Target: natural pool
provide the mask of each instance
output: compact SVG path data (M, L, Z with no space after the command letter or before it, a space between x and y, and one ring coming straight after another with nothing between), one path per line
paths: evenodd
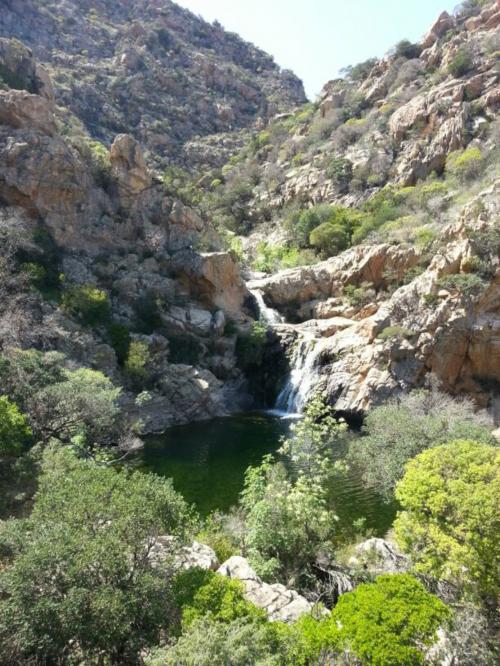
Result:
M241 415L215 419L171 428L163 435L148 438L143 454L143 464L146 469L173 479L175 488L204 515L216 510L226 510L237 503L239 494L243 486L244 472L248 466L259 464L264 454L273 453L280 447L280 438L288 433L291 422L266 413L250 413ZM339 518L340 528L349 529L355 519L366 517L366 527L374 531L377 536L383 536L391 525L395 514L395 506L384 504L377 494L363 483L358 473L351 469L347 474L340 474L333 480L330 491L332 504Z

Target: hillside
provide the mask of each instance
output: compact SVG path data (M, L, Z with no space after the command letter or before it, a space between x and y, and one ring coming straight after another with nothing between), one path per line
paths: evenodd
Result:
M1 0L0 36L18 39L31 48L36 59L47 66L53 80L58 107L62 107L63 132L69 136L77 136L86 132L109 147L117 133L129 133L141 143L150 162L162 168L171 163L180 163L192 169L195 162L224 160L238 144L238 137L231 134L240 129L252 127L257 119L266 120L277 112L303 103L305 99L302 83L290 72L281 70L270 56L216 24L212 26L169 0L140 0L133 2L116 2L108 0ZM218 142L218 151L213 147L207 150L193 139L221 132L226 134Z

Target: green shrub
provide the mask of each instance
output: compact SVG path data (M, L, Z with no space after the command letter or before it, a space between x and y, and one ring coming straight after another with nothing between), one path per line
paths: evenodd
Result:
M419 57L422 49L419 44L413 43L406 39L400 41L395 45L394 50L394 54L398 57L403 57L407 59L414 59Z
M343 286L343 294L349 301L352 305L357 306L365 305L372 300L374 293L371 283L362 283L359 287L351 284Z
M228 623L238 619L247 618L265 621L267 616L264 610L258 608L244 598L244 588L242 582L238 580L233 580L210 571L203 571L191 569L177 575L174 584L174 594L177 604L182 608L182 623L185 628L203 617L209 617L214 620Z
M446 172L464 182L478 177L484 166L484 158L479 148L475 147L471 147L463 151L456 151L449 154L446 160Z
M335 255L349 247L350 239L349 233L347 229L339 224L333 224L327 222L320 225L313 230L310 235L310 244L314 247L322 252L326 256L331 256Z
M106 293L93 285L85 285L79 286L75 285L65 289L62 298L62 307L72 315L77 317L86 325L93 326L106 323L109 318L110 312L110 306L108 297Z
M169 359L170 363L175 364L197 365L199 361L202 351L202 345L194 336L188 335L179 335L177 336L171 336L168 338L169 344Z
M408 574L388 574L379 576L374 583L361 584L353 591L341 596L332 614L332 622L338 626L338 639L340 646L354 654L364 664L375 666L416 666L425 663L425 648L433 644L437 638L437 631L441 624L450 617L451 613L441 600L428 592L420 582Z
M5 396L0 396L0 456L18 455L29 442L32 436L32 431L28 424L27 418L21 413L18 407Z
M253 322L249 331L238 336L236 344L236 354L239 366L244 370L249 370L261 365L263 358L264 350L267 340L267 328L265 324L261 322Z
M472 55L467 47L468 46L462 46L448 65L448 72L455 78L461 77L469 72L473 64L473 60Z
M40 287L43 283L47 275L47 271L42 264L35 262L24 262L20 267L21 271L26 275L29 281L33 286Z
M395 523L396 538L405 551L411 553L416 571L465 586L469 590L494 599L500 591L498 572L500 561L500 532L498 528L498 499L500 495L500 454L498 448L469 440L460 440L424 451L408 464L403 479L397 484L396 495L403 508Z
M148 365L151 361L151 356L147 342L136 340L132 340L129 345L127 356L124 365L124 371L131 380L134 386L138 389L143 388L149 375Z
M360 469L365 482L386 498L391 499L397 481L403 476L406 463L424 450L455 439L468 438L489 444L494 441L491 431L492 426L484 413L478 413L471 402L455 400L451 397L434 389L429 391L415 391L373 409L367 414L363 428L362 437L353 439L349 447L348 459Z
M337 157L330 161L325 170L327 177L331 179L336 188L341 192L346 192L353 176L353 167L351 161L342 157Z
M377 337L382 340L409 338L415 335L415 333L409 329L399 326L390 326L385 328L379 333Z
M451 292L457 292L467 297L472 297L481 293L485 288L485 283L480 276L474 273L458 273L460 274L449 275L441 277L438 281L438 286Z

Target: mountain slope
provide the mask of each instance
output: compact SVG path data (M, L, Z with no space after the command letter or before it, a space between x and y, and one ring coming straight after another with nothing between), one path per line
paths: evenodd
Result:
M1 0L0 36L17 38L32 49L36 58L47 65L53 79L58 104L70 110L92 136L110 146L115 134L129 132L142 144L151 160L160 166L173 162L189 163L189 156L182 152L183 145L198 134L203 136L252 126L257 118L267 119L277 112L305 102L302 83L291 72L281 70L270 56L216 24L211 25L168 0L135 0L131 2L116 2L112 0ZM69 134L79 133L78 121L66 114L65 131Z

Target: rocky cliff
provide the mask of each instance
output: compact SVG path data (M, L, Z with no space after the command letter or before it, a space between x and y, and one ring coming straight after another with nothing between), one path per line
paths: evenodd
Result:
M343 79L328 83L316 104L293 108L304 99L301 84L254 47L166 1L138 0L132 3L4 0L0 27L0 85L0 239L3 259L0 268L0 346L6 354L15 347L63 351L69 364L99 368L123 388L123 404L132 421L141 421L142 432L159 432L170 425L219 415L253 404L245 371L250 366L270 403L290 380L290 368L304 383L286 390L287 401L304 400L319 387L339 413L358 414L389 397L426 383L433 374L449 392L471 394L481 406L498 409L500 367L498 177L498 75L495 67L500 3L487 1L475 14L442 15L419 45L401 43L387 58L353 67ZM174 161L190 168L206 164L207 146L215 160L235 152L242 134L260 118L259 129L227 165L192 181L160 180L154 167ZM325 222L330 244L313 245L304 224L320 203L334 208L335 222ZM247 285L243 280L258 252L275 261ZM271 323L266 340L251 325L259 315ZM272 274L284 259L297 267ZM133 349L135 367L126 355Z
M0 222L2 243L0 341L4 353L16 347L60 351L67 355L68 363L98 368L124 387L124 402L132 419L141 419L143 432L162 430L169 425L225 413L239 404L235 389L244 379L235 365L235 329L228 329L228 322L244 323L248 319L244 304L248 294L231 254L218 250L218 233L195 212L167 194L163 185L147 167L139 143L129 134L118 134L100 163L87 151L78 148L59 133L53 89L45 69L36 63L28 49L15 40L0 39L0 64L6 84L0 92ZM141 378L127 376L119 342L138 343L142 356ZM88 308L100 303L99 318L88 319ZM201 244L216 251L198 252L193 248ZM136 404L134 395L145 391L142 402ZM11 87L8 82L24 84Z
M225 137L216 142L223 161L239 143L235 130L251 127L258 118L265 120L277 112L303 103L305 99L302 83L291 72L280 69L270 56L216 24L209 24L169 0L136 0L132 2L116 2L109 0L1 0L0 36L18 39L31 48L37 60L46 65L53 79L57 104L66 110L61 115L65 133L77 135L82 131L81 122L88 134L110 146L117 133L128 133L141 143L149 160L160 167L175 162L193 168L193 155L200 151L195 138L223 132ZM212 149L209 156L213 161L216 150Z

